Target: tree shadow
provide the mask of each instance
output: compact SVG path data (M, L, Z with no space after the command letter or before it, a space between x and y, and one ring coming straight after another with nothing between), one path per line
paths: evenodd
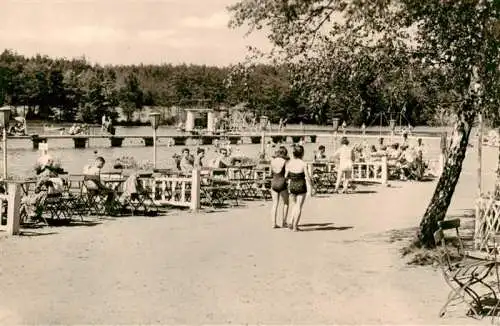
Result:
M34 237L51 235L58 234L58 232L39 232L23 230L21 232L20 230L19 236L24 237Z
M371 190L356 190L351 193L353 194L370 194L377 193L377 191Z
M340 226L338 227L333 225L335 224L331 223L308 223L310 224L305 224L299 225L300 231L306 232L317 231L343 231L355 228L352 226Z
M318 198L329 198L334 195L333 191L332 193L315 193L313 197Z
M61 225L61 226L66 227L91 227L99 225L103 224L101 223L103 222L95 221L71 221L70 223Z
M202 213L208 214L219 213L229 212L228 211L227 209L206 208L205 208L200 211Z

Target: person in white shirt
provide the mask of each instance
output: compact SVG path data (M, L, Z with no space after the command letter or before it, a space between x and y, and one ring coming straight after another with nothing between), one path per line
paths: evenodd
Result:
M99 156L94 160L93 164L87 165L85 166L83 170L83 174L90 177L94 177L96 178L91 178L88 180L86 180L87 186L88 187L92 189L99 189L104 187L105 188L100 182L99 176L100 176L101 171L105 164L105 162L104 158Z
M101 125L102 123L101 127L102 131L106 131L108 126L107 118L106 115L104 115L102 116Z
M326 155L325 153L326 149L324 145L320 145L317 152L316 152L314 157L315 161L323 161L327 159Z
M349 146L349 142L347 137L342 137L341 142L341 147L333 154L334 158L339 158L339 162L337 170L337 178L335 188L335 192L337 192L339 188L341 181L343 180L343 192L347 191L352 172L352 168L354 160L354 153L353 149Z

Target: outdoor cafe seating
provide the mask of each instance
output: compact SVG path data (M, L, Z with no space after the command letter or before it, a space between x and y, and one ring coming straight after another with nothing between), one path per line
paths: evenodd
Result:
M460 219L442 220L438 224L439 229L434 234L435 243L441 247L438 261L443 277L449 288L449 292L443 306L439 311L439 316L442 317L451 310L451 307L461 304L467 306L467 314L476 318L490 315L494 323L500 311L500 273L499 269L500 261L499 251L500 247L500 234L495 232L480 233L476 243L474 249L466 250L459 232L461 224ZM448 244L450 240L454 241L457 247L456 252L450 250ZM450 237L452 231L454 236Z
M314 193L320 194L329 193L333 193L337 176L334 163L328 162L314 162L310 163L310 169L313 189Z

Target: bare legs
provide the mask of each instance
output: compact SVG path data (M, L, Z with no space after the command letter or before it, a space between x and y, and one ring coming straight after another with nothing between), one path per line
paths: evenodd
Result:
M348 187L349 183L350 175L350 171L345 171L339 170L337 174L337 178L335 186L335 192L336 192L339 190L340 184L343 180L343 192L347 192Z
M289 201L288 191L286 190L279 192L271 191L272 199L272 209L271 216L273 224L273 228L278 228L278 209L281 203L282 205L282 227L287 227L287 217L288 213Z
M291 209L292 209L291 213L292 217L291 225L293 230L295 231L299 231L298 226L300 221L302 210L303 205L305 201L306 194L300 194L296 195L294 194L290 194Z

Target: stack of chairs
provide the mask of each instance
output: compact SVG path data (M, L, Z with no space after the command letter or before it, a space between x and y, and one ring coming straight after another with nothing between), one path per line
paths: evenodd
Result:
M319 194L330 193L334 193L335 184L337 176L335 170L330 163L317 162L313 162L310 167L311 169L311 175L313 186L314 192Z
M201 203L207 205L213 208L222 206L226 205L228 201L235 200L237 206L238 204L238 198L234 187L229 181L228 169L216 168L218 169L212 169L207 177L202 178L201 187Z

